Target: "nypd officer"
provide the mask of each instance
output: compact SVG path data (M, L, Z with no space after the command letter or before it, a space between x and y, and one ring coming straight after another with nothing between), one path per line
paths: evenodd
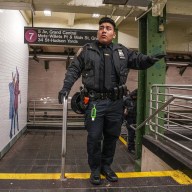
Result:
M100 174L104 175L109 182L114 182L118 181L118 178L114 171L110 167L113 161L114 153L115 155L116 142L119 136L123 119L123 95L126 91L124 85L126 81L129 69L143 70L148 68L166 55L161 54L154 56L147 56L129 49L122 45L112 43L112 39L116 37L115 28L116 27L115 22L110 18L104 17L99 20L99 28L97 34L98 41L88 44L79 50L76 56L68 68L64 81L63 87L58 96L59 103L62 103L63 97L67 97L75 81L82 75L82 82L86 90L87 95L89 98L89 102L85 112L85 126L88 133L87 140L88 163L91 169L90 182L95 185L101 184L101 178Z

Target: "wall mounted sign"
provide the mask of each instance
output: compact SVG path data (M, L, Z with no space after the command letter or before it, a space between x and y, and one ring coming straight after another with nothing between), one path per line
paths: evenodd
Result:
M97 38L97 31L95 30L72 29L56 28L50 28L28 27L24 27L24 43L29 44L42 44L61 45L80 46L82 46L86 44L86 43L90 43L96 40Z

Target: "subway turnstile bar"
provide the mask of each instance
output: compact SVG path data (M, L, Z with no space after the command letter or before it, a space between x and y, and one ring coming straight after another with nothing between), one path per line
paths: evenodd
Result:
M64 97L63 102L63 115L62 130L62 144L61 159L61 179L62 181L66 181L67 180L65 176L65 167L66 151L66 138L67 122L67 97Z

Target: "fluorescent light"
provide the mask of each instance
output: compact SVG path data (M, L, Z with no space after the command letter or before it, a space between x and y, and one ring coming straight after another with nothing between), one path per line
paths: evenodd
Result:
M52 14L53 13L49 10L44 10L44 15L47 16L51 16Z
M101 15L100 14L94 13L92 16L92 17L97 18Z

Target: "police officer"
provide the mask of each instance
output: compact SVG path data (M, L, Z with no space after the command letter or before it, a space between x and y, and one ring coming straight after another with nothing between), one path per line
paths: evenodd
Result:
M128 132L128 152L132 153L130 154L135 154L135 130L130 126L136 124L137 106L137 89L136 89L130 93L124 100L124 104L125 108L124 115L126 122L127 122L126 125Z
M101 178L100 174L104 175L109 182L114 182L118 181L118 178L114 171L110 167L112 163L115 152L116 144L120 134L122 121L123 121L123 100L122 87L126 82L129 69L143 70L148 68L154 64L157 61L166 55L161 54L154 56L147 56L129 49L122 45L112 43L112 39L116 37L115 28L116 27L115 22L110 18L104 17L99 20L99 27L97 35L98 39L96 42L87 44L80 49L74 59L69 66L65 78L63 87L58 96L59 103L62 103L64 96L67 97L75 81L82 75L82 82L87 91L90 100L85 112L85 127L88 133L87 140L88 163L91 169L90 182L95 185L101 184Z

